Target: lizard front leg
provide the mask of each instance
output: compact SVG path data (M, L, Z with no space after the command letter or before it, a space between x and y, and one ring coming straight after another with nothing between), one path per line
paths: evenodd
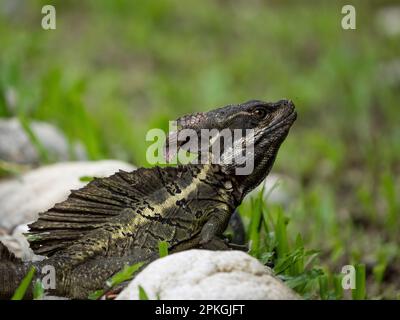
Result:
M206 222L203 226L200 233L199 244L202 248L206 249L217 250L228 250L229 248L226 241L222 239L222 235L226 228L228 224L231 215L230 211L220 208L216 208L211 214Z
M248 245L231 243L227 238L223 238L222 234L226 229L232 215L231 215L230 211L221 209L216 209L208 220L204 225L200 233L199 239L199 243L200 247L204 249L217 250L235 250L248 251Z
M236 246L223 237L223 232L225 231L231 215L231 211L227 209L219 207L220 208L214 208L212 212L206 216L208 216L206 221L202 227L199 234L198 234L192 238L177 245L172 248L171 252L178 252L195 248L205 249L212 250L229 250L234 249L247 251L247 248L243 250L243 246L237 245Z

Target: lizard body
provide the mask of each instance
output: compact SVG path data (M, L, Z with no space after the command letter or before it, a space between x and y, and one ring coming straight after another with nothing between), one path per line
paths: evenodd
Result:
M199 131L204 128L231 129L254 129L254 171L247 175L235 175L235 164L191 164L168 167L141 168L132 172L118 172L107 178L95 179L81 189L72 191L67 200L40 214L38 220L30 225L29 242L35 253L48 257L44 261L33 263L24 263L16 258L0 242L0 297L9 297L32 265L40 276L40 269L49 264L56 269L56 288L49 293L85 300L90 292L101 289L107 279L127 265L142 261L151 261L157 258L159 241L167 241L169 250L173 252L194 248L227 249L227 244L221 238L235 209L242 201L246 194L258 185L270 171L279 148L296 117L293 104L285 99L275 103L267 103L260 101L250 101L244 104L232 105L211 111L187 116L178 119L179 130L190 128Z

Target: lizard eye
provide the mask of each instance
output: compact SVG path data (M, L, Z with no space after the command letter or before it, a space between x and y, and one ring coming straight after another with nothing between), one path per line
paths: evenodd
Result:
M255 109L253 113L254 113L254 114L258 119L262 119L266 117L267 113L265 109L263 108L258 108L256 109Z

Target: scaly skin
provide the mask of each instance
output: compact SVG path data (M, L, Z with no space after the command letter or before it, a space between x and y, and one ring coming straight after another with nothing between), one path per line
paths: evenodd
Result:
M36 263L23 263L9 254L7 248L0 244L0 297L9 297L32 265L40 272L45 265L55 266L56 274L56 288L49 293L84 300L90 292L103 288L106 280L127 265L142 261L149 262L157 258L159 241L166 241L171 252L197 248L205 248L215 250L229 248L222 237L231 216L246 194L258 185L269 173L279 148L296 117L293 104L289 101L283 100L276 103L253 101L238 105L232 105L205 113L199 113L178 119L178 130L189 128L198 131L203 128L228 129L254 129L255 135L254 160L256 164L252 173L241 176L235 174L235 164L190 164L176 167L141 169L129 173L121 171L107 178L96 179L83 188L72 192L67 200L40 214L38 220L30 225L29 241L34 252L49 257L43 261Z

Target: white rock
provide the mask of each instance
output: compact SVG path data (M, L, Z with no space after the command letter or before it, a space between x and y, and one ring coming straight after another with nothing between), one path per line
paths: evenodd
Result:
M139 285L143 288L150 299L176 299L180 300L203 299L217 300L222 299L232 300L245 299L269 299L273 300L286 299L299 299L298 295L289 288L280 280L273 276L269 268L265 267L256 259L241 251L223 251L189 250L164 257L153 262L137 275L133 281L118 295L117 300L139 300Z
M35 255L33 251L30 249L29 244L24 234L24 233L28 232L28 225L24 224L16 227L11 235L6 234L0 236L0 241L9 248L8 249L16 255L16 257L20 258L24 261L38 261L43 260L44 257L42 256Z
M131 171L135 169L133 166L124 162L113 160L105 160L101 161L96 161L66 162L42 167L28 172L17 178L0 181L0 227L7 229L11 229L14 227L37 219L37 214L49 209L57 203L65 200L73 189L78 189L84 186L87 182L80 181L80 177L87 176L103 177L111 175L121 169L127 171Z

